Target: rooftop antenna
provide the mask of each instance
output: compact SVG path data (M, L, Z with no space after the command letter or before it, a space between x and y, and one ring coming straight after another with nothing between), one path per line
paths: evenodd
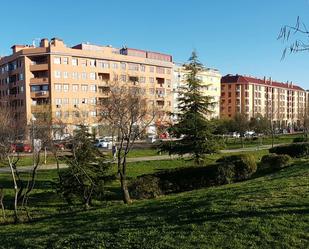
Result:
M32 46L35 47L37 47L36 42L37 40L39 45L41 39L39 38L34 38L32 42Z

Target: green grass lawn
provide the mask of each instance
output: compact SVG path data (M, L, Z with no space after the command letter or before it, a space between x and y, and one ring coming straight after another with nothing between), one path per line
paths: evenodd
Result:
M266 137L260 138L254 140L251 138L244 138L244 147L253 147L261 145L268 145L272 144L272 140L270 135ZM294 142L293 141L294 138L303 136L303 134L287 134L283 135L276 135L274 138L274 144L281 144ZM242 147L240 138L229 138L225 141L226 147L226 149L237 149Z
M39 172L36 188L30 201L31 212L35 220L29 223L15 225L9 224L0 226L1 248L132 248L235 248L308 248L309 244L309 173L307 160L298 160L293 167L286 168L276 173L239 183L165 196L152 200L134 201L132 205L127 206L118 201L98 203L92 210L84 211L79 208L69 210L51 188L52 182L57 176L55 171L43 171ZM132 177L168 168L179 167L192 162L175 161L145 162L138 164L130 164L128 168L128 175ZM0 175L0 182L5 188L11 184L8 175ZM259 159L266 151L252 152ZM210 160L216 159L217 155Z

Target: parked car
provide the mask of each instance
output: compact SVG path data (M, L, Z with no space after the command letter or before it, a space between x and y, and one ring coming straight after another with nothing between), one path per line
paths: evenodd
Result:
M26 152L31 153L32 151L32 146L29 144L19 143L15 143L17 144L12 144L11 147L13 153L18 152Z
M112 142L107 140L108 139L102 138L104 139L96 139L94 145L95 147L100 148L108 148L109 146Z

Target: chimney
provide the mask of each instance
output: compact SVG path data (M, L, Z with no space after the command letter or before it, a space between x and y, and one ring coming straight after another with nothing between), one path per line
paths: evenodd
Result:
M266 82L266 78L265 75L263 79L264 83L264 84L268 83Z
M40 47L45 47L45 48L49 47L49 40L46 38L42 38L44 39L41 39L40 43Z
M51 45L53 45L55 47L64 47L65 46L63 40L58 38L52 38L51 41Z
M273 78L269 77L269 82L271 86L272 84L272 79Z
M11 47L13 55L15 53L16 53L26 47L25 45L14 45Z

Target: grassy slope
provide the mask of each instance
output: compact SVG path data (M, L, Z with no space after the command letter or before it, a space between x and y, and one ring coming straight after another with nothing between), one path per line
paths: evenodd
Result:
M184 193L159 198L155 200L136 201L130 207L118 203L106 204L107 206L85 212L79 212L42 218L30 224L10 225L0 226L0 248L119 248L259 248L309 248L309 174L307 162L304 161L293 167L287 168L278 173L258 178L245 182ZM52 213L57 212L52 203L47 205L42 202L42 208L47 208ZM42 178L41 187L45 187L43 179L51 176L46 172Z

